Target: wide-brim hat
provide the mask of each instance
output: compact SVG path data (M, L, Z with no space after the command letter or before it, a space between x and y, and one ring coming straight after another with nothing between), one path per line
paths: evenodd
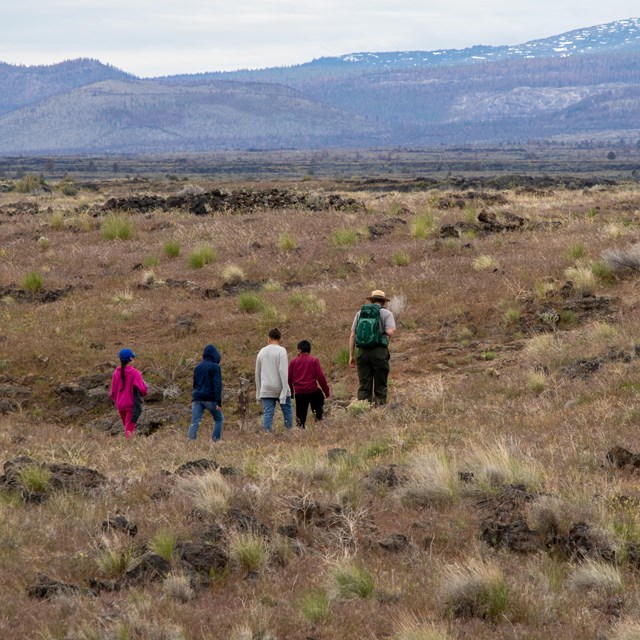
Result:
M370 296L366 297L366 301L367 300L371 301L375 299L387 301L390 301L390 298L386 297L384 291L379 290L375 290L371 292Z

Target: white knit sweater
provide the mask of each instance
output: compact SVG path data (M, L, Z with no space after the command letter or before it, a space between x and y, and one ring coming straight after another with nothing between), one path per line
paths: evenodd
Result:
M258 354L256 361L255 375L256 393L256 398L259 402L261 398L278 398L281 403L286 402L287 396L291 395L288 385L288 360L286 348L276 344L269 344L261 349Z

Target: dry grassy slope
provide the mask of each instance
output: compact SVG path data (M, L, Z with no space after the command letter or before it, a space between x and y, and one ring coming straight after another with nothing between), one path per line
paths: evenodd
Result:
M109 242L100 235L106 219L85 213L118 191L118 185L106 185L99 194L20 196L3 193L0 205L0 287L5 290L33 268L42 273L46 290L74 287L54 303L21 302L15 291L3 298L0 355L2 383L27 387L31 395L10 398L11 410L0 417L3 462L25 454L43 463L64 462L94 467L110 479L106 488L91 494L57 493L42 505L23 504L14 492L1 492L0 507L1 636L7 638L203 638L244 637L403 638L422 621L433 625L442 637L623 638L616 622L631 624L640 594L626 542L640 539L640 522L632 506L640 499L635 475L603 467L605 452L618 443L636 452L638 445L637 281L632 275L596 284L597 305L572 292L562 293L569 267L599 260L603 250L625 248L639 240L640 196L633 187L533 194L463 194L463 208L449 205L456 199L437 191L411 195L359 193L366 210L255 210L199 217L178 211L130 214L135 239ZM104 536L100 523L118 509L139 526L135 554L165 529L182 541L197 540L214 520L235 536L239 524L230 517L193 519L191 503L163 473L196 458L210 458L233 468L231 504L273 529L291 523L291 508L307 499L327 509L341 501L345 510L331 525L305 524L298 535L302 556L271 551L283 560L253 575L234 563L210 586L182 599L166 581L93 597L83 594L41 602L25 593L38 571L75 586L113 576L105 567L105 548L117 555L129 546L128 538ZM56 395L57 387L91 373L110 371L118 349L126 343L139 353L138 365L156 388L180 388L178 399L160 404L166 408L188 405L191 367L209 340L221 348L227 394L223 444L212 451L204 432L195 444L184 441L185 425L175 421L150 437L127 442L88 429L88 420L113 413L106 405L72 416ZM279 324L291 354L298 339L310 338L335 391L324 427L271 438L261 435L256 405L247 426L239 431L234 396L238 375L250 375L267 328ZM344 409L356 389L355 375L340 362L353 314L368 291L378 287L405 300L393 346L392 406L356 417ZM524 512L538 546L551 533L550 517L556 518L558 542L525 554L487 544L480 535L500 493L481 482L486 475L521 483L547 494L546 512L540 498L521 504L517 495L504 500L506 521ZM373 574L377 592L374 598L331 598L331 616L311 622L299 600L315 590L332 594L331 568L340 557L352 557ZM574 542L569 527L583 520L592 528L583 538L596 549L619 548L617 570L624 590L596 573L595 586L574 587L579 564L565 552ZM436 225L475 222L483 209L505 221L506 211L528 219L530 228L502 233L465 232L462 238L412 237L419 215L430 211ZM465 571L480 559L496 568L508 586L508 603L493 602L495 613L469 611L455 585L472 583ZM233 264L270 306L258 313L241 312L238 295L204 296L205 290L221 291ZM410 485L439 489L414 505L400 499L405 489L369 479L375 467L387 474L392 463L410 476ZM201 269L189 268L187 254L204 243L215 247L217 260ZM475 472L478 484L460 487L456 470L448 482L443 457L459 470ZM395 534L406 536L408 548L391 554L379 544ZM170 260L162 250L167 239L180 242L182 255ZM351 453L344 463L328 462L326 453L337 446ZM356 231L354 245L335 245L339 230ZM153 264L154 282L143 288L144 264ZM449 586L460 609L445 613ZM30 201L40 207L37 215L18 213ZM168 192L170 184L148 184L150 193ZM316 192L333 191L332 184L316 184ZM174 553L172 573L183 573Z

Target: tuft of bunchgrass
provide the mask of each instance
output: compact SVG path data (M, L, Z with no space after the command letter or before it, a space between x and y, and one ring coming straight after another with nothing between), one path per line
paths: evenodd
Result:
M557 333L547 333L545 334L540 334L529 339L524 349L525 355L527 356L529 363L535 367L541 367L548 371L552 371L565 364L568 355L566 346Z
M154 268L159 266L160 262L159 258L156 256L146 256L142 261L143 266L148 269Z
M318 313L323 314L326 310L326 302L321 298L309 293L301 292L294 292L289 298L289 303L290 307L304 311L307 313Z
M278 246L281 252L289 252L294 251L297 247L297 243L295 238L290 232L285 232L279 235L278 242Z
M37 241L37 244L40 249L44 252L45 252L49 249L50 245L50 241L47 237L43 236L40 236Z
M329 591L337 598L342 599L363 598L368 598L373 595L375 588L375 582L373 576L362 564L356 563L350 560L346 560L335 565L330 572L330 580Z
M203 245L193 250L188 257L188 265L193 269L200 269L209 264L217 260L217 254L214 248L209 245Z
M393 636L393 640L453 640L453 636L450 635L447 630L431 622L424 621L412 614L404 614L398 621L396 626L397 628Z
M230 264L225 267L222 271L222 276L224 284L232 286L239 284L245 280L246 276L244 270L240 267L236 265Z
M33 294L37 293L41 291L43 287L43 277L36 271L30 271L22 278L21 282L22 288L29 292Z
M607 636L609 640L640 640L640 618L636 616L619 621L613 628L611 633Z
M522 452L516 451L516 446L509 447L503 440L483 446L475 445L472 449L470 465L479 484L486 487L494 487L509 484L520 484L532 489L541 488L543 473L534 460Z
M229 552L231 559L235 561L239 566L248 571L256 571L262 569L267 565L269 558L269 548L265 539L261 536L251 533L236 533L229 539Z
M471 559L467 564L456 563L446 566L443 572L440 584L440 594L445 612L455 618L474 617L496 620L504 614L508 607L510 599L509 589L502 571L496 564L478 559Z
M581 293L592 293L595 291L597 284L597 280L590 266L584 265L570 267L565 270L565 276L567 280L571 281L575 290Z
M600 283L604 284L608 284L615 280L615 273L613 268L608 263L603 260L595 261L591 264L591 270L593 274Z
M487 254L483 254L475 258L472 263L473 269L477 271L496 271L499 267L497 260L493 257Z
M393 265L402 267L408 266L410 262L410 257L408 253L404 250L400 250L393 253Z
M279 282L272 279L268 279L264 284L262 288L264 292L278 292L284 289L283 285Z
M21 469L18 474L22 486L29 492L40 493L46 492L50 484L52 473L48 468L37 465L29 465Z
M415 453L409 463L407 482L403 485L400 496L403 502L412 505L427 505L440 506L454 504L459 500L461 489L461 481L455 461L446 452L439 450L426 449Z
M362 415L367 412L371 409L371 403L366 400L353 400L347 407L347 413L353 417Z
M548 385L548 376L544 372L534 371L530 375L527 381L527 388L531 391L536 395L540 395L547 389Z
M588 559L575 569L568 578L567 585L569 590L577 592L594 591L601 593L608 596L613 596L620 593L623 588L623 583L621 574L619 568L609 563L599 560Z
M427 210L416 216L411 223L411 233L412 237L422 239L427 238L433 233L435 225L435 221L433 213L431 211Z
M179 241L170 239L165 242L163 248L165 255L170 258L176 258L180 256L181 246Z
M133 237L133 227L129 218L121 214L110 214L103 220L101 228L102 237L107 240L111 241L120 240L124 241L129 240Z
M572 261L576 261L581 259L585 257L587 253L585 246L581 242L577 242L570 245L566 250L565 254L568 259Z
M508 307L503 314L503 319L505 324L511 326L518 325L521 319L522 314L520 309L516 307Z
M65 217L63 213L59 211L52 213L50 220L50 224L51 228L58 231L64 229L65 223Z
M340 247L347 247L354 246L358 241L358 234L355 230L346 228L340 228L334 230L331 235L331 239L334 245Z
M111 578L115 579L122 578L134 565L134 553L132 547L128 546L121 547L108 545L100 553L96 559L98 566L107 578Z
M340 366L345 367L349 366L349 347L341 347L338 352L335 356L333 360L335 364Z
M148 544L149 549L162 558L169 562L173 554L177 538L174 532L165 528L164 530L158 531L151 539Z
M333 616L330 601L326 593L321 590L312 590L303 594L298 602L298 609L304 619L309 623L315 625L327 624L331 621Z
M195 597L195 592L191 584L191 580L188 575L180 573L175 574L173 573L166 577L162 585L163 591L171 598L180 602L185 603L191 600Z
M227 511L230 497L232 492L231 487L218 470L217 470L198 475L189 475L179 478L177 484L178 491L188 499L198 509L203 512L215 515L223 514Z
M250 292L243 292L238 297L238 307L241 312L251 314L256 313L265 308L266 304L265 300L258 294Z

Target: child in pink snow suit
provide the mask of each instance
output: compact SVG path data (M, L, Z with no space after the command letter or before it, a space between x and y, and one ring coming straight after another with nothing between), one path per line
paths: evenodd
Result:
M126 348L119 351L120 366L113 372L110 395L120 415L125 431L125 438L130 438L133 434L142 409L141 397L146 395L148 388L139 371L130 364L137 355L130 349Z

